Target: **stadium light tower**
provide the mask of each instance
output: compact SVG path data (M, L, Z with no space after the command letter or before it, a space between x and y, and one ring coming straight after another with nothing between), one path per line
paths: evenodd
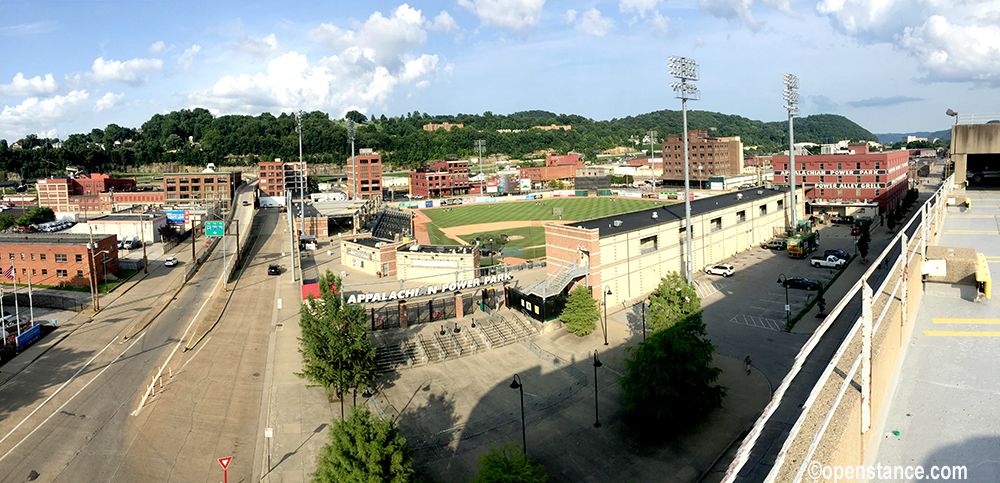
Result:
M300 236L305 236L304 229L304 192L306 188L305 169L303 156L302 133L302 119L304 112L300 110L295 113L296 125L296 130L298 135L299 159L299 179L300 209Z
M353 198L355 199L359 198L358 193L360 190L360 181L355 159L355 144L356 128L355 121L348 117L347 122L348 135L351 146L351 167L353 174L352 185L350 191L353 192Z
M475 142L476 149L478 153L478 162L480 174L480 196L485 196L485 177L483 163L483 153L485 146L485 140L481 139L477 139Z
M784 81L785 87L783 96L788 114L789 148L789 162L790 198L792 211L791 216L791 222L793 230L797 229L797 211L796 192L795 169L794 136L793 118L798 111L798 106L799 96L798 92L799 86L799 79L794 75L787 72L784 76Z
M668 66L671 76L678 80L671 83L671 87L676 93L676 97L681 100L683 127L684 177L685 228L686 233L685 280L689 283L693 283L693 240L691 218L690 193L688 133L687 123L686 104L688 100L700 100L700 93L697 86L692 82L699 80L698 63L692 59L676 56L670 56Z

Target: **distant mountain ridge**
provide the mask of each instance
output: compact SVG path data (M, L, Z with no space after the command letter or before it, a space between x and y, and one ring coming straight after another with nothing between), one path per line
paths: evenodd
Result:
M898 133L882 133L876 134L880 143L885 144L891 144L904 141L907 136L923 137L931 141L935 138L946 139L950 139L951 129L945 129L945 130L929 132L925 131L918 132Z

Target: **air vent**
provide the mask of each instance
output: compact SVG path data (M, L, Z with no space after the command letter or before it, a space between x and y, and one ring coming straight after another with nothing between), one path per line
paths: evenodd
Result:
M763 190L758 189L757 192L758 195L762 195L763 194Z
M741 200L743 199L743 195L742 193L738 193L737 196L737 200Z
M652 218L655 219L659 218L658 217L658 213L654 211L652 214Z
M615 227L619 227L622 226L623 222L622 220L614 220L613 222L613 226Z

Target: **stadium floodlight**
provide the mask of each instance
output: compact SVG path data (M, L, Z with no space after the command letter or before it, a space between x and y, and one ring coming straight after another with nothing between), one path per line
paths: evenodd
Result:
M676 92L676 97L681 100L683 132L684 176L685 230L686 234L685 243L685 280L689 283L693 283L693 239L691 218L690 193L689 153L686 105L687 100L700 100L700 93L697 86L692 82L699 80L699 69L696 61L689 58L677 56L671 56L668 60L668 69L671 76L678 80L670 84L671 89ZM666 167L666 161L664 155L664 170Z
M793 74L787 72L784 76L784 81L785 87L783 96L788 114L789 148L789 163L788 167L790 186L791 226L794 231L798 227L797 212L795 170L794 133L793 120L794 116L798 111L799 96L798 92L799 86L799 79Z

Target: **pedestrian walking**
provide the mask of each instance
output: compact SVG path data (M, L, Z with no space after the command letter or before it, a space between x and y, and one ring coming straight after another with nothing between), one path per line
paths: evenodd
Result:
M746 368L746 374L749 376L751 373L751 367L752 361L750 355L747 355L744 360Z

